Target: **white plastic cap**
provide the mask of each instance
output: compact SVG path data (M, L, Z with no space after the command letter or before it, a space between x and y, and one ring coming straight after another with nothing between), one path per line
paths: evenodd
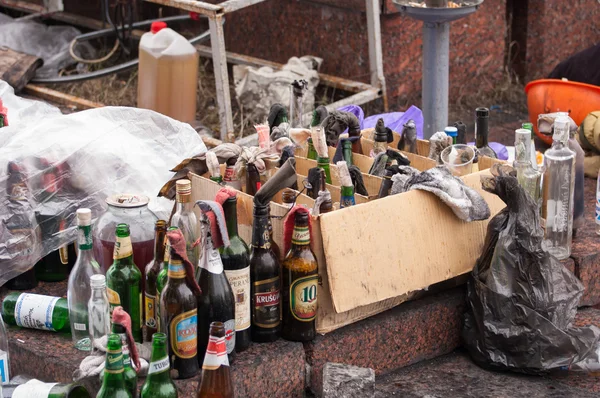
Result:
M95 274L90 277L90 283L91 287L104 287L106 283L106 280L105 275L99 274Z
M81 209L77 209L76 213L78 224L78 225L82 226L86 226L91 225L92 215L91 210L87 208L79 208Z

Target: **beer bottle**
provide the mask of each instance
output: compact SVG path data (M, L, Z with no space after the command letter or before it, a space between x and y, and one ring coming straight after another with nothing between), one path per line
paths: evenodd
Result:
M353 165L353 161L352 142L348 139L342 139L342 152L344 161L346 161L348 167L352 166Z
M77 383L64 384L60 383L48 383L35 379L30 379L26 377L18 376L18 379L24 379L16 383L12 382L8 384L2 385L1 391L4 398L34 398L38 397L51 398L90 398L91 396L85 387Z
M159 272L162 271L165 253L165 242L167 227L167 222L164 220L158 220L155 224L155 240L154 259L146 267L144 297L145 295L144 306L146 333L145 341L150 341L153 334L157 332L158 327L157 316L157 280Z
M89 337L89 318L87 306L91 295L90 277L101 272L100 267L93 255L91 225L92 215L90 209L81 208L76 211L78 230L78 237L79 253L74 267L69 276L67 296L72 337L75 347L80 350L87 351L91 351L91 341Z
M269 236L271 244L271 249L279 261L282 258L281 251L279 247L275 241L273 237L273 228L272 223L269 216L268 221L268 226ZM269 206L269 214L270 212L270 204Z
M488 143L489 127L489 109L484 107L476 108L475 136L476 142L476 146L478 150L480 155L486 156L495 159L498 157L494 150L490 147Z
M206 243L203 254L200 261L201 268L200 272L199 285L202 291L202 294L198 301L198 350L199 366L203 362L209 338L209 332L210 324L215 321L222 322L225 328L226 336L227 353L231 362L235 353L235 309L233 292L223 271L223 264L217 250L213 247L212 238L209 232L206 239ZM210 230L210 225L206 227Z
M206 163L209 170L210 178L213 181L220 184L224 181L221 175L220 166L217 155L213 152L206 152Z
M234 396L229 364L228 357L226 353L225 330L223 323L219 322L212 322L210 326L210 336L202 367L202 376L197 395L197 398L233 398Z
M168 239L165 235L164 248L164 260L162 264L162 267L157 277L156 290L157 290L156 311L157 331L160 332L166 333L163 326L161 325L162 319L160 313L160 298L168 279L168 267L170 256L170 244ZM167 231L172 231L179 229L176 227L169 227Z
M199 370L199 365L197 359L197 314L198 308L197 299L186 280L186 272L181 258L173 248L171 248L168 269L168 280L161 294L160 310L161 314L161 327L167 335L172 379L185 379L195 376Z
M114 248L113 263L108 270L106 274L107 292L111 310L110 314L112 319L112 313L115 307L120 306L130 315L131 319L132 334L136 342L142 343L142 330L141 326L142 318L142 306L141 273L134 262L129 227L127 224L122 223L117 225L116 232L116 240Z
M314 146L312 138L308 138L307 143L308 150L307 151L307 158L309 159L316 160L317 158L317 153Z
M169 359L167 351L167 341L166 334L162 333L156 333L152 335L152 352L147 377L140 391L140 398L178 398L177 388L171 379L169 372Z
M307 209L299 208L293 214L294 227L291 242L291 248L288 252L282 264L282 337L287 340L296 341L309 341L314 339L316 335L315 324L317 305L317 293L318 271L316 258L310 247L309 215ZM286 224L292 221L292 215L289 215Z
M197 267L199 258L200 247L194 245L200 236L199 224L196 216L192 209L194 205L191 198L191 181L186 179L176 181L176 198L177 204L176 211L171 220L171 226L178 227L185 239L186 243L186 251L188 259L194 267Z
M252 340L256 342L269 342L277 340L280 329L280 261L273 252L271 245L271 238L269 232L269 206L254 205L254 219L250 260L251 284L251 309L252 323L251 332Z
M259 189L261 188L261 184L260 175L254 163L248 163L246 166L246 193L249 195L254 196Z
M70 327L68 305L67 299L63 298L27 293L12 292L8 294L4 299L2 305L2 316L5 322L11 325L16 325L20 327L61 332L70 332Z
M229 245L220 249L221 257L224 270L234 295L235 307L235 346L236 352L241 352L249 347L251 338L250 333L250 326L251 322L250 311L250 276L249 253L248 247L238 234L237 213L237 198L234 196L227 199L223 204L224 215L225 215L230 243Z
M112 334L108 338L106 360L102 385L96 397L97 398L133 398L133 396L125 386L123 364L123 358L120 335Z
M230 157L226 162L226 169L225 174L223 180L225 184L239 191L241 191L242 186L237 174L235 170L235 165L237 161L238 157Z
M136 371L132 367L130 355L129 348L127 341L126 331L124 327L116 323L112 323L112 333L117 335L121 338L123 371L123 375L125 386L130 393L131 393L132 397L136 397L137 387L137 375ZM103 378L101 373L101 379Z

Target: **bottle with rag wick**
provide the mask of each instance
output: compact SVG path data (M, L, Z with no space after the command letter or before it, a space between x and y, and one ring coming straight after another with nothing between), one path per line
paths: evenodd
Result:
M198 54L194 46L178 33L167 27L166 22L157 21L151 24L151 31L144 34L140 39L137 106L141 108L150 109L183 122L190 123L196 121L196 113L198 77Z

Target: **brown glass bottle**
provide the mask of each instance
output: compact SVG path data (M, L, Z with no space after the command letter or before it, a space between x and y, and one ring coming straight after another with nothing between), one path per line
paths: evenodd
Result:
M497 160L497 155L494 150L490 147L488 143L489 127L489 109L482 107L476 109L475 133L476 145L478 151L480 155L486 156Z
M254 196L261 186L260 175L256 167L253 163L248 163L246 167L246 194Z
M167 335L168 341L171 375L172 379L185 379L195 376L199 370L197 358L197 299L186 280L186 272L181 257L171 248L168 269L168 280L161 294L161 302L160 306L161 316L161 326Z
M279 247L275 241L273 237L273 228L272 223L269 216L268 221L268 228L271 245L271 249L275 255L278 260L281 261L282 257L282 252ZM269 215L270 213L270 205L269 207Z
M163 266L165 247L164 243L167 230L167 222L164 220L157 220L155 226L155 240L154 259L146 266L145 275L144 303L145 325L146 327L144 341L152 341L152 335L158 331L158 322L159 315L157 309L157 300L161 297L157 297L157 277Z
M254 205L254 219L250 260L251 284L251 316L252 320L251 331L252 340L256 342L271 342L277 340L280 330L280 262L274 253L271 246L271 238L269 232L269 206Z
M309 341L314 339L316 335L315 320L317 308L317 296L318 270L316 258L310 247L310 233L308 225L308 213L297 211L295 215L295 221L291 247L282 264L282 337L287 340L296 341Z
M212 322L210 326L210 335L208 344L202 367L202 375L200 384L198 389L197 398L233 398L234 395L228 358L226 351L225 334L225 330L224 325L220 322Z

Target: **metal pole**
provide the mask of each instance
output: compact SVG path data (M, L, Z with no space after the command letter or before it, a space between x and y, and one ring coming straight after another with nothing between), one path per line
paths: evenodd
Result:
M381 88L381 92L384 100L384 109L387 113L388 107L384 70L383 69L383 61L381 37L380 18L380 4L379 0L366 0L369 54L371 79L371 85L377 87Z
M423 69L422 92L422 102L424 121L424 139L429 139L435 132L444 130L448 122L449 52L449 23L435 23L423 22Z

